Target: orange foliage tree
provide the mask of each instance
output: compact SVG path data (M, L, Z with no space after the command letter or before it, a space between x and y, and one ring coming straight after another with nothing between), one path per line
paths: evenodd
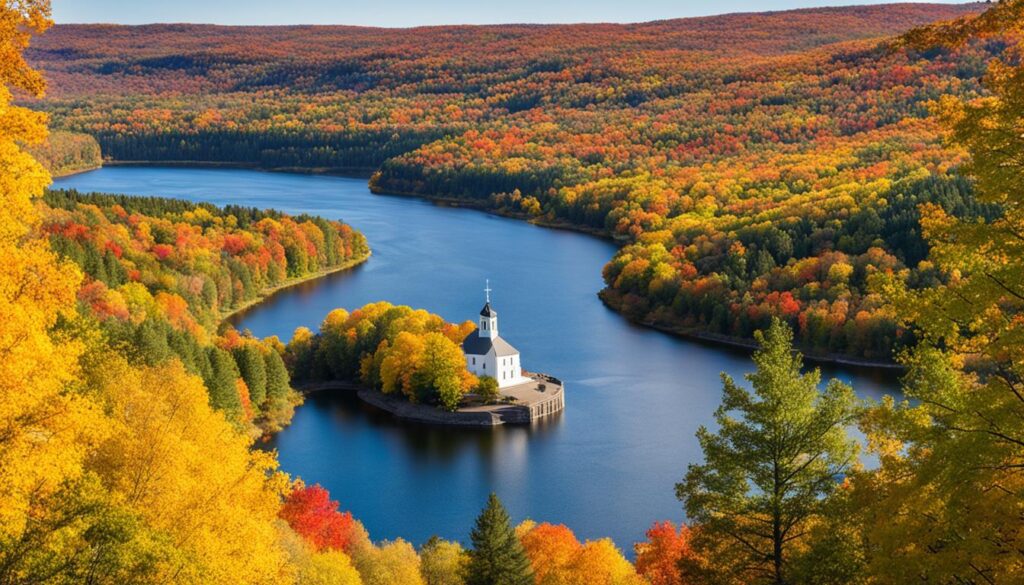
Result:
M537 524L527 521L517 527L516 532L530 561L537 585L581 585L590 584L613 585L643 585L645 581L608 538L581 544L570 529L565 526L546 523Z
M683 523L677 528L672 522L656 522L646 533L647 541L635 545L636 560L635 565L637 572L649 581L651 585L680 585L684 583L679 563L685 558L692 558L697 554L690 548L690 528Z

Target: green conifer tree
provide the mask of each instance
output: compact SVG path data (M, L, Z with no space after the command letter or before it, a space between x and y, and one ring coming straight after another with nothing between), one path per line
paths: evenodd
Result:
M218 347L211 347L209 351L211 367L211 378L205 381L210 397L210 403L213 408L224 411L229 420L238 420L242 413L242 406L235 382L239 377L239 373L230 353Z
M802 373L802 356L792 353L793 330L775 318L768 330L754 335L762 347L753 354L757 372L746 376L754 391L741 387L729 376L723 373L724 399L715 414L717 432L701 427L697 434L706 461L702 464L691 464L684 480L676 486L677 495L684 504L688 517L702 527L693 545L700 551L717 559L719 567L728 567L737 574L725 575L721 570L703 579L710 582L770 583L780 585L795 583L790 574L795 552L808 538L809 528L825 514L824 504L856 461L857 447L845 430L854 420L857 400L850 387L835 380L819 391L820 371Z
M528 558L511 525L508 513L496 495L491 492L487 505L478 517L471 535L473 547L470 557L467 585L532 585L533 577Z
M283 407L287 401L288 396L291 390L289 375L282 357L275 351L271 351L265 357L266 387L267 409L275 409Z
M170 328L166 323L152 318L148 318L138 325L131 334L130 343L126 348L129 357L133 362L149 365L159 364L172 357L172 352L167 339Z
M103 261L104 271L106 275L105 283L113 289L123 284L126 280L127 275L125 270L114 253L108 250L103 254Z
M240 373L248 388L252 404L261 410L267 397L267 376L265 360L259 348L251 343L247 343L234 350L233 355Z

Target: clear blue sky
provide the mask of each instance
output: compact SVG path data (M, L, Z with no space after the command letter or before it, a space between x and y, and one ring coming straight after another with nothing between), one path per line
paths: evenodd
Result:
M829 5L879 3L878 0L564 0L505 0L501 2L473 0L52 0L54 19L60 23L99 22L133 24L160 22L183 22L229 24L344 24L401 27L436 24L603 22L638 22L661 19L747 11L758 11Z

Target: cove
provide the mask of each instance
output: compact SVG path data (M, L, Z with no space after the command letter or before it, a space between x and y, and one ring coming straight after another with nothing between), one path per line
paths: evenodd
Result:
M55 188L171 197L315 214L347 221L366 235L374 254L365 265L282 291L232 319L236 326L260 336L277 335L286 341L297 326L315 329L330 309L381 300L427 309L451 320L475 319L483 302L484 279L490 279L502 334L521 351L524 368L556 375L566 383L566 411L554 420L527 428L463 429L420 426L399 422L349 396L313 393L297 411L293 423L265 446L278 451L282 469L311 483L319 483L365 524L373 540L403 538L419 545L432 535L466 541L474 519L492 489L504 500L516 522L526 518L569 525L581 539L610 537L628 554L653 521L684 519L673 486L701 455L694 434L700 425L709 424L720 399L720 371L739 377L752 368L746 351L685 340L633 325L605 307L595 295L602 288L601 269L616 251L612 242L577 233L543 228L473 210L445 208L420 199L372 195L365 180L324 176L268 173L248 170L141 167L110 167L57 180ZM822 366L823 378L835 377L852 384L860 396L876 398L897 388L894 373L864 368Z

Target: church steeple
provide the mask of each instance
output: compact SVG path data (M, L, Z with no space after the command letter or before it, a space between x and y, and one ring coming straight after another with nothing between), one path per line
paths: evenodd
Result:
M480 313L480 320L478 330L480 337L494 338L498 337L498 323L497 312L491 307L490 300L490 294L492 290L489 285L489 280L487 279L485 289L485 304Z

